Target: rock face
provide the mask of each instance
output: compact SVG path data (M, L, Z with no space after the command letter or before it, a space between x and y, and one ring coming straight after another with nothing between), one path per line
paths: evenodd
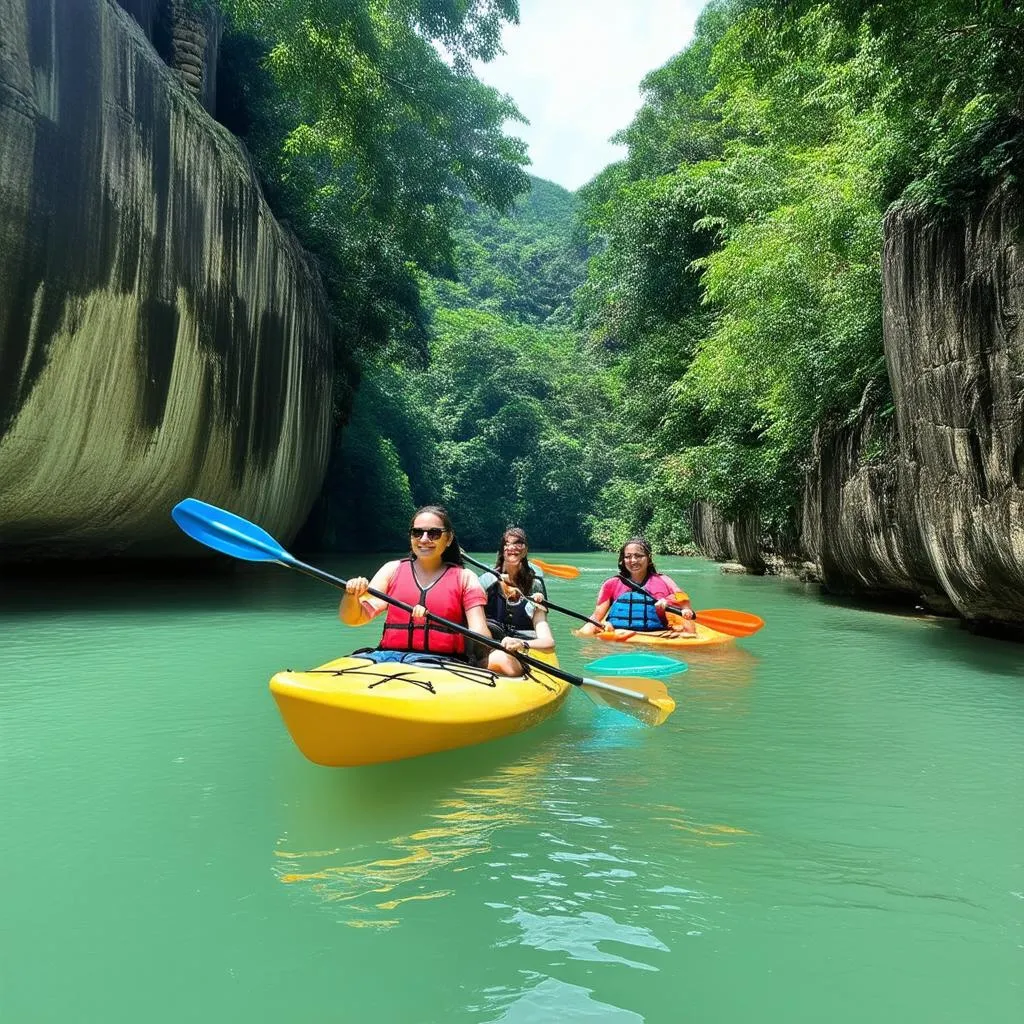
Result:
M885 252L885 344L897 415L900 462L914 471L913 504L919 530L935 575L955 609L970 623L985 629L1024 630L1024 267L1024 196L1014 189L1001 189L978 214L944 223L928 223L897 212L887 217Z
M118 4L132 15L163 60L178 72L180 78L189 90L200 99L207 111L213 114L216 106L217 59L223 27L223 17L214 6L195 0L117 0Z
M804 493L797 557L812 563L826 588L865 597L910 599L937 611L957 613L976 630L1024 637L1024 196L1005 187L975 214L940 222L900 210L886 217L884 260L884 342L894 401L894 417L883 418L868 394L853 425L817 435ZM695 510L695 539L711 557L740 560L752 571L794 567L794 559L775 560L764 551L777 546L777 539L761 537L756 557L729 534L738 524L722 524L706 509Z
M733 562L740 564L750 573L762 574L767 570L761 548L763 540L759 522L755 515L738 520L725 519L709 502L698 502L691 511L691 519L694 541L709 558L726 563Z
M853 423L835 431L817 431L814 439L810 469L806 478L801 519L800 546L808 575L814 574L832 592L883 600L920 602L932 610L947 613L953 608L938 584L917 524L913 501L916 482L916 467L896 457L895 422L880 414L869 393L865 393L860 412Z
M320 282L297 243L273 220L238 142L211 119L159 56L136 21L110 0L0 0L0 442L0 559L95 557L113 553L164 557L197 550L173 525L168 514L174 502L189 494L229 507L287 539L298 529L322 483L330 438L332 366L328 320ZM157 11L156 0L125 0L126 6Z

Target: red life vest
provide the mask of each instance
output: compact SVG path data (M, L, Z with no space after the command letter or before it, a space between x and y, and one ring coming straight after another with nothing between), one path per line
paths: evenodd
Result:
M408 558L401 561L387 589L387 594L413 606L421 604L430 612L464 626L467 622L463 604L462 569L453 564L429 587L423 589L415 578L412 559ZM445 626L427 620L413 623L410 613L389 604L379 648L387 650L420 651L445 655L464 654L465 645L463 636Z

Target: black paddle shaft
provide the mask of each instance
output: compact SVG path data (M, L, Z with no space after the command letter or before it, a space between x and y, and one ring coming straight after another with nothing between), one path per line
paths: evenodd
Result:
M604 624L573 610L557 605L545 598L541 603L543 607L553 609L575 618L586 623L592 624L598 627L604 632L607 628Z
M584 622L592 624L601 628L603 632L605 628L603 624L595 620L575 611L556 604L552 602L545 596L540 603L543 608L550 608L577 619ZM483 570L494 574L500 578L500 573L497 567L489 567L468 555L464 554L463 557L474 565Z
M560 668L532 658L519 652L507 652L523 663L577 686L583 685L585 679L573 675ZM501 643L426 610L426 619L445 626L467 637L496 650L506 650ZM345 589L348 581L296 560L287 563L308 575L341 589ZM411 614L415 607L387 594L368 587L366 593L395 606Z
M635 591L642 594L652 602L656 600L646 589L625 575L620 574L619 578ZM667 605L666 610L678 615L683 615L683 608L672 605Z

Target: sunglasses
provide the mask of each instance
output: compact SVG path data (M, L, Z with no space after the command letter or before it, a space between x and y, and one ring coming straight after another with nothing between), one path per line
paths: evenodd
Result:
M431 541L437 541L443 536L446 531L442 528L435 527L418 529L412 526L409 531L410 540L415 540L424 535L428 537Z

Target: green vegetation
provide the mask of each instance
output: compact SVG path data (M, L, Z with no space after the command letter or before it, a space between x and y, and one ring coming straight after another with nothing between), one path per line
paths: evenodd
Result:
M236 21L225 52L224 120L250 144L271 201L318 256L331 299L341 361L339 411L347 412L346 383L361 374L359 395L335 453L318 520L332 545L399 547L405 517L415 504L441 498L449 504L467 543L488 548L508 521L525 525L540 548L610 547L641 530L660 548L686 550L690 503L707 499L731 515L755 511L769 527L790 519L816 429L848 421L866 399L883 420L892 410L881 339L882 218L894 203L924 205L937 216L973 203L1001 182L1019 182L1024 147L1024 5L1018 0L711 0L689 45L644 81L645 105L619 136L628 153L575 195L522 173L523 147L500 130L516 108L470 75L470 61L494 54L502 22L518 17L513 0L355 0L220 0ZM431 42L444 43L452 62L442 61Z
M582 191L582 218L595 254L579 302L580 325L603 346L619 388L618 413L647 436L646 464L628 450L602 493L597 526L619 536L625 526L605 510L626 508L629 527L645 529L662 546L679 547L671 513L706 498L730 514L756 511L768 525L782 525L795 504L814 429L852 417L866 393L881 411L891 408L881 337L882 216L893 201L926 204L938 213L973 201L1000 180L1015 179L1021 167L1024 6L1018 3L923 0L896 3L723 0L706 7L689 48L646 78L646 105L620 137L630 148L625 161L607 169ZM637 395L635 381L655 382Z
M504 210L528 187L523 143L503 134L503 122L521 118L513 103L479 82L469 69L471 60L489 60L497 50L502 23L519 18L515 0L307 0L217 0L230 19L219 71L218 117L247 143L271 204L317 258L330 301L339 363L339 413L344 414L357 353L379 349L398 336L426 354L427 335L416 270L451 274L454 255L454 234L465 196ZM443 60L435 44L444 46L452 61Z
M329 473L323 518L336 527L328 542L341 548L400 547L402 531L391 522L392 510L399 509L398 527L415 505L441 500L450 507L464 543L487 550L509 523L526 524L533 543L546 547L587 547L589 540L586 517L609 470L599 431L611 409L602 376L591 371L578 334L562 326L570 312L572 289L584 279L584 262L571 240L573 200L568 192L550 183L531 178L532 188L509 216L500 216L467 202L465 226L457 233L458 280L423 277L421 284L430 336L430 360L425 368L393 348L368 361L350 425L344 432ZM381 519L367 525L366 509L381 510Z
M552 183L531 176L529 192L508 217L475 202L467 201L465 224L456 232L458 280L450 282L439 279L434 281L435 303L453 308L474 308L499 314L513 321L536 325L566 325L571 320L572 294L585 278L584 252L573 238L575 200L569 192Z

